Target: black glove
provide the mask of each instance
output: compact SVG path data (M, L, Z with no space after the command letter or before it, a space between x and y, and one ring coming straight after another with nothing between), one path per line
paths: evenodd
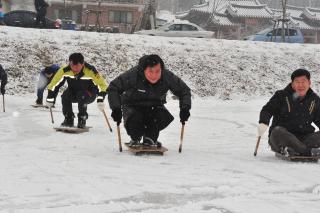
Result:
M114 109L111 114L111 116L116 123L117 121L117 125L119 125L121 123L122 115L122 110L119 108L115 109Z
M1 88L1 94L4 95L5 93L5 88Z
M181 109L180 112L180 122L184 125L187 120L188 122L188 118L190 117L190 110L188 109Z

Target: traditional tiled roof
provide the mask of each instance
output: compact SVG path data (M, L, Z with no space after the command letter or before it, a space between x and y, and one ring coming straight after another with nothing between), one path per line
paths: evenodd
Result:
M320 27L320 9L310 8L300 7L289 5L287 7L287 14L290 19L291 23L295 26L300 29L316 30L320 30L319 25ZM281 17L282 15L282 11L278 9L273 9L273 10L275 17ZM318 26L311 24L309 20L314 21L319 21Z
M314 26L306 22L306 20L302 18L291 18L291 21L294 26L300 29L305 30L320 30L320 27Z
M310 8L305 8L303 12L303 16L304 14L308 19L313 20L320 21L320 9Z
M227 26L232 26L239 25L231 20L229 16L236 17L245 17L262 18L266 18L271 19L273 16L273 12L265 4L261 4L258 0L218 0L210 0L204 4L194 6L188 11L183 12L176 15L177 18L185 18L191 13L196 12L210 14L212 17L212 22L220 25Z
M261 5L258 0L209 0L207 3L199 5L195 5L189 10L194 10L206 13L212 13L213 11L216 13L223 14L226 12L227 8L230 4L240 5L247 6L254 6Z
M267 18L272 19L273 17L273 12L266 6L268 5L242 5L232 4L228 6L227 10L230 15L234 17L241 17L260 18Z
M227 15L221 14L217 14L212 17L212 23L222 26L238 26L239 24L233 22Z
M239 18L243 17L248 18L260 18L267 19L278 18L282 16L282 10L276 9L270 9L266 4L262 4L257 0L222 0L213 14L214 8L214 0L210 0L207 3L200 5L193 6L189 11L186 11L177 15L177 18L184 18L188 19L188 15L192 12L193 13L206 13L212 17L212 23L223 26L237 26L238 24L233 18ZM289 5L287 7L287 14L290 19L292 24L301 29L306 29L319 30L320 22L320 9L299 7L295 6Z

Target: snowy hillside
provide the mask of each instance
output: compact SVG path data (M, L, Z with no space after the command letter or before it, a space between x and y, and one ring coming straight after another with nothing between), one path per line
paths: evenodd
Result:
M239 97L246 99L272 93L276 89L284 88L289 79L289 74L295 69L303 67L311 70L315 81L320 79L319 67L320 61L320 45L259 43L244 41L233 41L184 38L170 38L115 34L101 34L93 32L78 32L55 30L42 30L0 27L0 61L8 71L10 80L9 93L26 93L33 92L38 71L41 67L42 58L51 57L57 63L65 63L69 54L75 51L83 52L88 62L94 65L111 80L120 73L135 65L139 57L145 54L156 53L163 57L169 69L176 73L189 83L195 95L202 96L214 96L224 99L233 99Z

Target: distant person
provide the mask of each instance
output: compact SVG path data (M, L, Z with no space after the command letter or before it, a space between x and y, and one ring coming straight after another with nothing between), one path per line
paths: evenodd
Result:
M7 83L7 75L5 71L1 65L0 66L0 76L1 84L0 91L3 96L5 93L5 87Z
M34 2L35 6L36 14L37 12L36 19L36 26L41 28L45 28L46 26L46 19L47 7L49 6L47 2L43 0L35 0Z
M60 66L56 64L54 64L50 61L46 61L44 64L45 67L40 71L39 79L37 85L37 96L36 105L43 105L43 94L45 89L49 84L58 70L60 69Z
M3 22L4 18L4 15L1 1L0 4L0 25L4 25L4 20Z

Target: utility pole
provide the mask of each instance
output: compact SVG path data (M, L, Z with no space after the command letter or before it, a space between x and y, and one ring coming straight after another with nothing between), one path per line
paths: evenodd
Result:
M66 0L64 0L64 18L66 21Z
M287 17L286 18L287 14L286 15L287 11L287 4L288 0L281 0L282 2L282 29L281 36L282 42L285 42L285 24Z

